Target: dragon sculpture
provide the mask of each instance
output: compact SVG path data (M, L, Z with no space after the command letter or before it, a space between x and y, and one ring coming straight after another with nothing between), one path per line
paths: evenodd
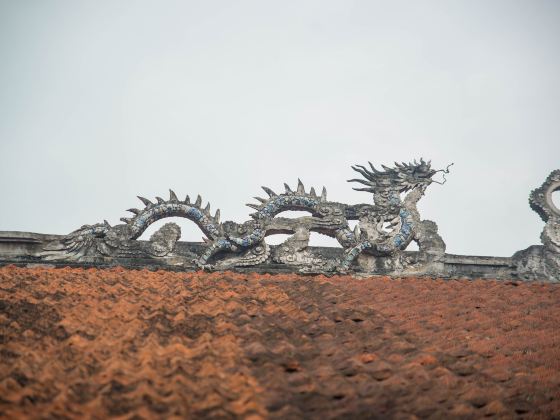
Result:
M552 198L553 193L560 190L560 170L554 170L549 175L542 185L538 188L532 191L529 197L529 205L540 217L545 222L545 226L541 234L541 239L542 245L534 245L524 250L519 251L514 254L512 258L517 271L522 278L527 279L539 278L546 279L555 279L560 282L560 209L555 204Z
M450 168L434 170L429 161L420 160L409 163L395 163L394 167L375 168L370 162L368 167L357 165L351 168L362 176L348 181L362 184L354 190L369 192L373 195L373 204L348 205L328 200L325 187L319 195L313 187L307 192L300 179L294 191L285 183L285 191L279 194L267 187L262 187L268 197L255 197L258 204L247 204L256 211L243 224L230 221L220 222L220 211L210 214L210 203L203 207L200 195L193 203L188 196L181 201L172 190L167 200L157 197L155 202L139 197L145 207L131 210L132 218L121 218L122 223L111 227L108 222L84 226L60 239L48 243L42 254L43 259L84 261L106 257L123 257L170 258L180 235L180 227L174 223L167 223L155 233L149 241L136 241L149 226L158 220L170 217L182 217L193 221L205 235L203 252L182 264L209 269L220 269L256 265L268 261L298 266L303 271L348 271L353 269L358 258L363 254L375 257L388 257L397 264L402 251L414 240L420 250L435 255L443 255L446 246L438 234L435 222L420 219L417 203L429 185L435 182L442 184ZM317 232L336 239L343 249L342 257L331 260L314 254L308 245L310 232ZM279 233L292 235L283 243L272 249L265 241L265 237ZM279 216L283 211L306 211L310 215L293 219ZM434 175L444 173L442 182L435 180ZM359 221L354 229L350 228L349 221Z

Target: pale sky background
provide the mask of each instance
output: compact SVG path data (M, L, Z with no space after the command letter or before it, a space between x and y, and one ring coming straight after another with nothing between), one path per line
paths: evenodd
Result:
M419 205L422 217L436 221L450 253L506 256L539 241L543 224L527 203L529 192L540 185L551 170L560 168L560 1L324 1L50 1L0 0L0 229L65 234L83 225L104 220L117 224L128 208L141 205L135 195L167 197L171 187L182 197L199 193L222 213L222 220L245 221L252 210L244 205L265 185L281 192L283 181L295 186L299 176L308 188L326 186L331 200L350 203L371 202L370 194L354 191L346 180L355 176L349 165L359 163L388 164L425 157L439 169L455 161L446 185L432 185ZM192 222L179 220L185 240L200 241L201 234ZM313 237L313 244L333 244Z

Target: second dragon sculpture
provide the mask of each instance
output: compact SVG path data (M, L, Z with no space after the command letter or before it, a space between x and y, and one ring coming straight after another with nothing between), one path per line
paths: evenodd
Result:
M196 223L205 236L204 250L191 261L183 261L182 265L211 269L220 269L261 264L267 261L299 266L302 271L348 271L354 269L357 259L364 254L374 257L382 257L399 265L403 250L414 240L421 251L435 255L443 255L446 246L438 234L435 222L421 220L416 205L431 183L443 183L432 178L438 173L449 174L449 166L445 169L433 170L429 161L420 160L412 163L395 163L394 167L383 166L379 171L370 163L368 168L359 164L352 167L362 178L348 180L363 185L355 190L368 192L373 195L373 204L359 204L351 205L329 201L324 186L320 195L312 188L307 192L300 180L293 191L286 183L284 192L278 194L268 187L262 187L268 197L256 197L258 204L247 204L255 210L250 219L241 224L232 221L220 222L219 209L213 216L210 212L210 203L203 208L201 196L192 203L188 195L183 201L171 190L168 200L156 197L156 203L139 196L144 206L142 209L130 209L132 217L122 218L123 224L111 226L106 222L93 225L86 225L59 240L49 243L42 254L43 259L84 261L110 257L170 258L180 235L180 227L174 223L165 224L147 241L136 241L150 225L161 219L172 217L184 217ZM333 259L314 254L308 246L310 232L317 232L336 239L343 249L342 257ZM291 235L284 243L271 249L264 239L268 236L281 233ZM284 211L307 211L310 215L293 219L278 216ZM349 221L358 221L354 229L350 228Z

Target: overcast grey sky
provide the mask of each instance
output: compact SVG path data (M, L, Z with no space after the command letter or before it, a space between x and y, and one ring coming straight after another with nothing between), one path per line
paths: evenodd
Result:
M63 234L104 219L116 224L126 209L140 205L135 195L167 197L167 188L173 188L179 196L201 194L226 220L245 221L252 210L245 206L264 184L279 191L285 181L294 186L299 176L308 188L326 186L331 200L350 203L371 202L371 195L351 190L352 163L388 164L424 156L439 168L455 161L445 186L431 185L419 206L422 217L436 221L451 253L510 256L514 251L538 243L543 224L527 203L529 191L540 185L551 170L560 168L560 2L556 1L261 1L0 1L0 229ZM183 240L200 240L201 234L190 221L183 221Z

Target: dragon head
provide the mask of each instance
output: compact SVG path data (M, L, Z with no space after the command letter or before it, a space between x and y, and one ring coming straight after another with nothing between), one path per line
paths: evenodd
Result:
M449 168L452 164L448 165L446 169L435 170L431 166L430 161L426 162L421 158L419 163L415 159L413 163L400 163L395 162L395 167L391 168L381 165L383 170L376 169L371 162L368 162L371 170L361 165L352 166L352 169L361 174L365 179L351 179L347 182L357 182L367 186L360 188L353 188L354 190L370 192L374 194L382 194L392 190L399 193L408 191L418 187L424 187L434 182L441 184L445 183L445 175L442 182L434 180L433 176L440 171L444 174L449 173Z

